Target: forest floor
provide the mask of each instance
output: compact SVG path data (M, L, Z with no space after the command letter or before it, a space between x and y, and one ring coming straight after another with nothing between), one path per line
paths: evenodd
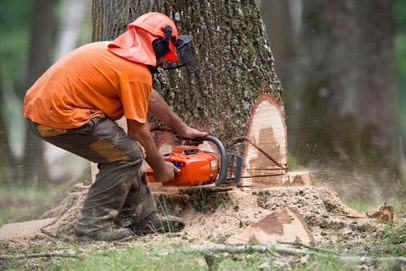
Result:
M369 261L364 256L373 249L377 248L388 229L393 230L405 224L405 218L395 212L395 223L390 223L377 219L376 215L369 216L348 207L338 196L334 191L328 188L315 186L301 186L299 187L278 187L257 189L253 188L249 189L232 188L219 191L203 190L188 190L181 193L162 193L156 196L158 209L165 211L183 218L186 223L184 230L175 234L154 234L136 238L128 242L138 246L159 244L165 242L192 247L209 247L227 244L229 239L241 232L250 225L273 213L278 208L288 206L296 209L302 215L312 237L314 241L310 245L302 243L298 240L285 245L294 249L301 248L306 251L301 257L297 257L301 252L293 252L296 257L287 257L276 253L273 260L281 267L292 266L292 261L303 261L306 255L311 254L321 248L329 249L341 257L358 256L357 264L359 270L376 266L376 261ZM76 242L72 230L86 192L86 186L76 185L71 190L68 196L59 207L46 213L42 220L37 220L3 225L0 229L0 254L12 251L27 255L33 251L33 247L51 243ZM95 245L106 246L106 242L93 242L80 244L82 253L86 254L86 248L90 251L95 251ZM406 263L400 258L400 266L406 267ZM399 266L399 258L392 265ZM381 255L388 248L383 246ZM284 245L277 242L276 247ZM2 258L0 258L0 268L2 265Z

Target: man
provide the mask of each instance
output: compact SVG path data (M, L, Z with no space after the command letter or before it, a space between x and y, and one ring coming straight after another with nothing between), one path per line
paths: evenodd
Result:
M153 169L155 179L164 182L172 179L178 170L172 163L165 162L155 146L148 127L147 114L149 113L167 125L184 138L198 138L207 134L188 126L174 113L159 94L152 87L152 72L166 61L178 61L177 50L181 41L174 23L169 17L160 13L146 13L129 25L127 31L112 42L95 42L80 47L60 59L41 76L27 92L24 103L23 114L34 134L46 141L98 164L99 172L87 195L79 218L74 227L76 236L83 240L122 240L137 234L180 230L184 226L183 222L174 217L158 218L151 192L146 184L140 167L144 158ZM127 119L128 134L114 122L123 116Z

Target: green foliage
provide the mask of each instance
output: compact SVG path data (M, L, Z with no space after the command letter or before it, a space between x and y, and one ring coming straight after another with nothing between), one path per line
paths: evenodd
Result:
M2 0L0 3L0 34L1 38L0 43L0 61L1 65L0 69L1 73L1 81L5 83L12 84L23 82L25 69L25 64L27 60L27 54L29 43L29 36L31 16L31 12L33 7L34 1L24 1L24 5L20 1L6 0Z
M406 32L406 2L403 0L394 0L393 9L394 18L396 31L399 32Z
M406 31L404 34L400 34L396 36L395 41L395 50L396 64L397 76L400 80L401 81L406 82Z

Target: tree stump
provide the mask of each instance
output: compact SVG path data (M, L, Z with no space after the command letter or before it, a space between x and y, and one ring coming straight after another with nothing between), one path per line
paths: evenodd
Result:
M284 110L276 100L271 95L261 95L255 104L250 115L248 131L245 141L245 149L243 157L243 167L242 174L243 178L239 185L243 187L248 186L271 186L283 184L283 178L286 174L288 169L287 156L288 158L287 139L287 131Z

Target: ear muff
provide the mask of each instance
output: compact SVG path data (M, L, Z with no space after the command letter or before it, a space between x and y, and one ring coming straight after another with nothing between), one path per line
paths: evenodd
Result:
M160 58L166 55L169 51L169 44L172 37L172 27L168 25L164 28L162 29L165 34L165 37L163 38L161 37L154 40L152 44L157 58Z

